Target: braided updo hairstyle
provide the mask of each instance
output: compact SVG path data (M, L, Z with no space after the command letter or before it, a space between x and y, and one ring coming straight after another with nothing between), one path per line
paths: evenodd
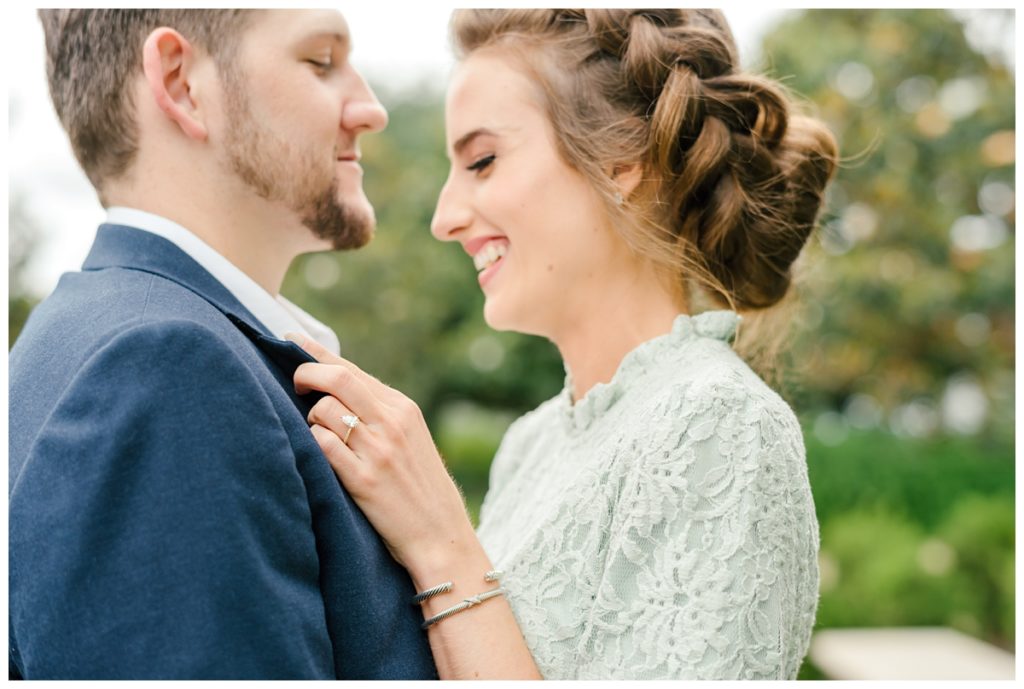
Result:
M509 9L501 10L456 10L451 23L452 40L459 59L484 50L511 56L537 86L539 99L549 116L561 156L600 191L616 227L631 247L667 271L687 304L692 282L703 288L714 304L742 312L764 309L779 302L790 288L793 264L812 231L838 156L835 139L822 122L797 114L780 85L766 78L739 72L735 42L723 15L717 10L677 9ZM643 165L643 180L624 204L617 203L610 170L639 162Z

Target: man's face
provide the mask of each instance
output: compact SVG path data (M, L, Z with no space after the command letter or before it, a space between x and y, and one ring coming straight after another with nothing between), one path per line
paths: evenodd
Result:
M372 237L375 225L374 211L363 190L357 138L362 133L383 130L388 116L364 80L348 61L350 45L347 23L339 13L327 10L269 10L256 17L246 31L232 67L224 75L226 125L224 144L227 165L261 198L285 204L315 236L336 250L363 247Z

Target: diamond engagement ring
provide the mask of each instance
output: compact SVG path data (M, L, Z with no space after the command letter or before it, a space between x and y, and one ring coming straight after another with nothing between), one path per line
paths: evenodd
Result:
M354 415L345 415L341 417L341 421L348 427L348 429L342 441L347 445L348 441L353 429L355 429L360 423L359 417Z

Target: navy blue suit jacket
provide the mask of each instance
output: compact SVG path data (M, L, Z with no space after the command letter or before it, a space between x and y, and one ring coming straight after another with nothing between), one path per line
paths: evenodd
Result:
M308 429L305 416L313 400L294 395L293 369L310 358L295 344L276 340L218 281L172 243L151 233L103 224L81 272L63 275L54 293L37 307L10 353L9 474L9 659L11 676L37 678L436 678L420 611L409 603L413 585L337 480Z

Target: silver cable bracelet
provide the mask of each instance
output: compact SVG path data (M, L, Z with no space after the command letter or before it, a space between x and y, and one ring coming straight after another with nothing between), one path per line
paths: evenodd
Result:
M460 603L426 620L422 623L421 628L425 630L434 624L458 613L480 604L488 599L505 594L504 588L499 586L498 588L475 595L465 599Z
M450 592L453 588L453 581L448 581L423 591L415 595L410 602L414 605L419 605L430 598L440 594ZM484 581L489 582L493 582L498 581L503 574L501 570L490 570L484 574Z
M425 590L415 595L412 600L412 604L417 605L434 596L451 591L453 587L453 582L449 581Z

